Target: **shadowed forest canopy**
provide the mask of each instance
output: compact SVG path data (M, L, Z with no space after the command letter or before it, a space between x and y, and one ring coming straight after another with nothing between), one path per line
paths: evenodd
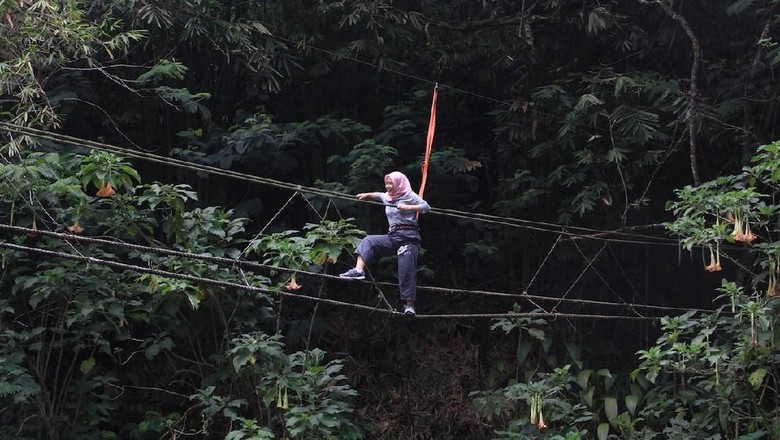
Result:
M284 0L0 0L0 439L554 439L779 438L776 281L780 273L780 145L778 132L780 45L780 0ZM435 134L424 195L433 211L419 218L422 237L416 318L399 315L396 257L372 263L367 281L343 281L336 276L355 263L354 248L364 235L387 231L381 204L356 201L355 193L383 190L383 175L398 169L419 189L435 86L437 91Z

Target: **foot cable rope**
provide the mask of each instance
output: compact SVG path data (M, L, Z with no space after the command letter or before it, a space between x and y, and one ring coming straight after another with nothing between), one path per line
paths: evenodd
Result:
M6 230L21 236L32 234L38 234L56 239L67 243L68 240L167 255L228 265L238 265L242 268L261 269L265 271L280 271L292 273L295 269L264 264L254 261L235 259L175 250L166 248L153 247L100 238L40 230L0 223L0 230ZM471 290L430 286L418 286L418 290L447 294L464 294L489 296L519 300L555 301L568 303L599 306L636 307L636 304L618 303L603 301L549 296L533 295L526 293L513 293L478 290ZM684 308L671 306L649 305L640 306L649 309L673 311L687 311L692 310L707 313L713 310ZM304 271L297 271L308 276L343 281L339 276L321 273ZM377 282L378 285L397 289L397 284L386 282Z

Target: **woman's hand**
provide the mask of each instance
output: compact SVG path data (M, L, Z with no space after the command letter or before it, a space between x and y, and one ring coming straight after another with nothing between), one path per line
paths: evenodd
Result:
M356 197L358 200L362 200L371 199L371 193L360 193L356 195Z
M399 211L415 211L417 207L417 205L399 204L396 206Z

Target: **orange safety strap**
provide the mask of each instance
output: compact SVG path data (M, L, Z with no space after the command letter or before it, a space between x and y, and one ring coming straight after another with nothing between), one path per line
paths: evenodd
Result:
M438 83L436 83L434 87L432 101L428 131L425 155L422 165L422 179L420 188L418 195L422 198L424 195L425 186L427 181L428 167L433 143L436 121L436 106L438 91Z

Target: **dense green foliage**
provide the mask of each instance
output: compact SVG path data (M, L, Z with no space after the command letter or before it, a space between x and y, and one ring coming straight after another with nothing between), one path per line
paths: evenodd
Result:
M288 438L547 438L551 439L778 438L775 302L780 265L778 234L780 155L777 131L778 0L493 0L489 1L323 0L262 1L210 0L0 0L0 245L0 438L29 439ZM350 252L361 237L386 227L379 208L343 200L356 192L381 190L381 175L398 168L418 184L434 83L439 85L437 128L426 197L435 210L421 220L424 238L419 284L443 289L421 289L420 314L538 312L569 313L565 318L378 319L371 307L394 301L394 287L345 284L312 274L334 274L350 264ZM284 183L275 186L124 157L102 149L103 144ZM656 327L645 321L617 321L603 302L625 303L634 316L667 314ZM371 269L380 282L395 279L394 261L387 259ZM486 294L519 291L563 300L555 302ZM678 309L642 308L649 303ZM575 317L586 312L607 318Z

